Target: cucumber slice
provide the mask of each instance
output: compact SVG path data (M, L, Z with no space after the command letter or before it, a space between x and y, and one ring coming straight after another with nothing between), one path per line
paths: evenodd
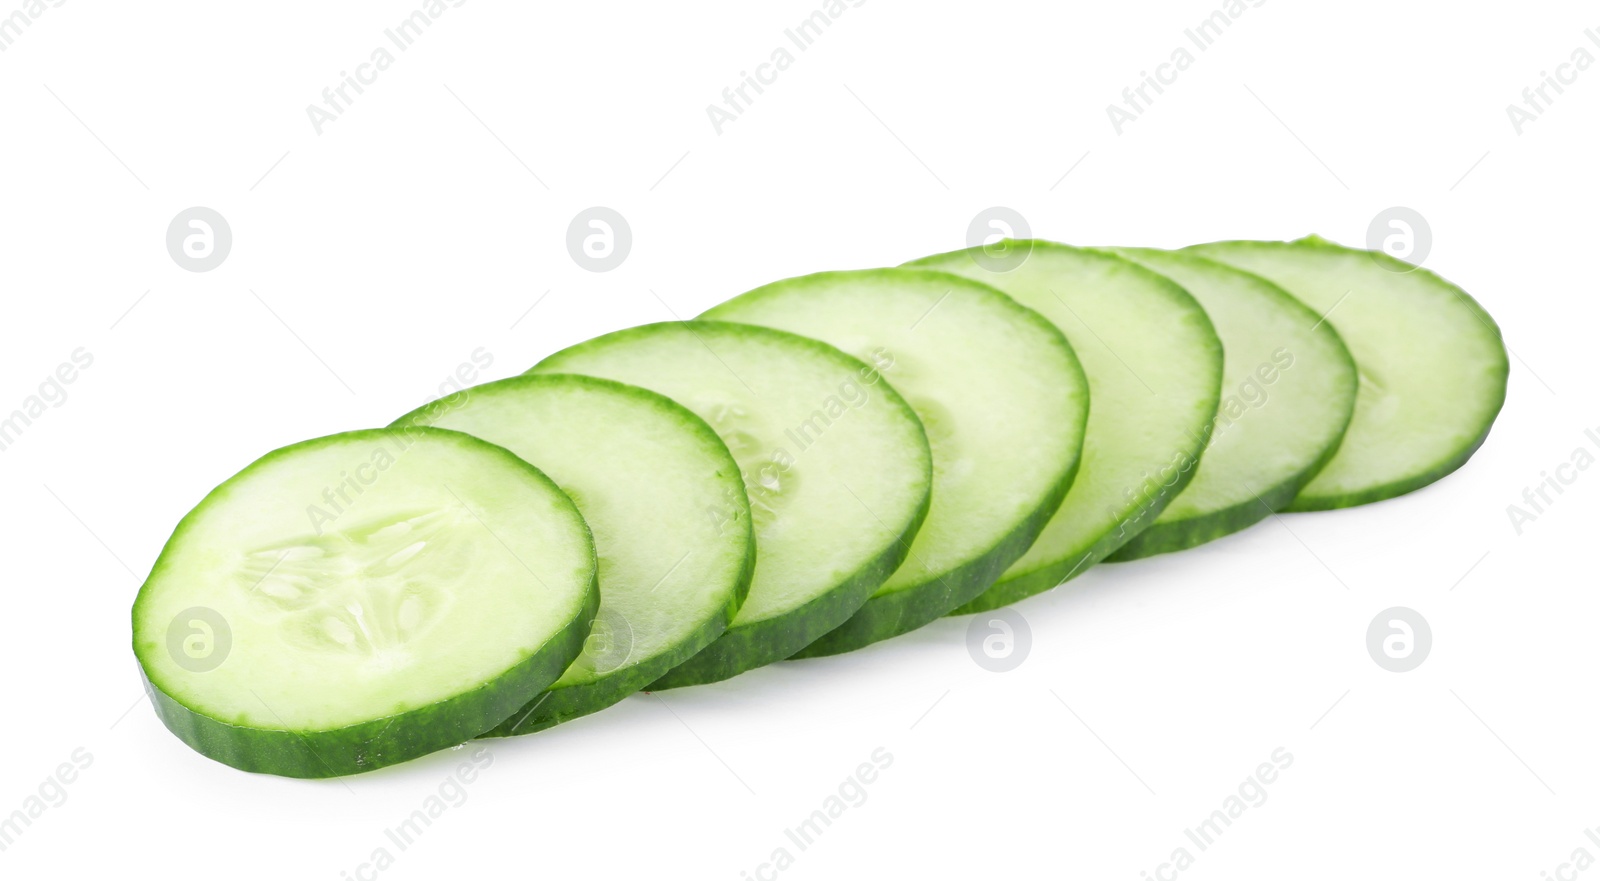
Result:
M296 777L324 777L372 770L464 742L503 721L560 676L580 651L598 605L595 552L588 529L570 499L543 474L502 448L456 431L418 429L354 431L299 443L269 453L214 489L177 525L133 606L134 647L158 715L170 730L197 751L239 769Z
M533 732L617 703L700 651L726 630L746 595L755 561L748 502L739 469L723 443L704 421L667 398L641 388L588 376L542 374L521 376L477 386L403 416L395 425L426 424L459 430L503 446L545 472L570 495L593 532L599 561L600 611L583 653L547 691L487 734L501 736ZM715 506L729 511L726 524L714 522L702 512Z
M1219 242L1186 249L1263 276L1289 291L1336 328L1355 359L1360 379L1354 414L1338 452L1285 510L1304 511L1342 508L1394 497L1430 484L1460 467L1483 442L1504 401L1509 365L1499 329L1487 312L1464 291L1434 274L1379 253L1347 248L1314 236L1290 242Z
M1222 401L1209 434L1209 442L1193 480L1151 524L1107 559L1121 561L1187 548L1242 530L1289 503L1332 457L1350 420L1356 397L1356 365L1332 326L1282 289L1260 277L1194 255L1161 250L1117 248L1112 251L1160 273L1184 286L1204 307L1222 341L1225 352Z
M1110 253L1035 240L1005 242L1010 269L991 269L990 251L980 247L922 258L907 265L950 271L991 284L1044 315L1064 333L1079 357L1089 384L1091 402L1079 472L1064 501L1031 548L992 587L956 610L957 614L990 610L1059 585L1110 554L1151 522L1192 478L1209 423L1217 412L1223 359L1221 345L1203 309L1182 287L1160 275Z
M1048 320L989 286L947 273L910 269L818 273L763 286L714 308L701 317L775 327L822 340L859 357L886 350L894 361L882 374L912 404L927 430L933 458L932 504L905 562L848 621L799 652L796 657L830 655L850 650L917 628L973 599L1024 553L1059 506L1076 470L1088 408L1088 384L1067 339Z
M653 324L608 334L549 356L531 372L584 373L644 386L676 400L705 419L717 431L743 469L756 535L757 561L749 595L728 630L710 646L648 686L657 689L717 681L790 656L848 619L901 564L928 507L932 459L924 429L909 405L869 365L819 341L768 328L720 322L693 321ZM702 514L722 523L729 515L720 506Z

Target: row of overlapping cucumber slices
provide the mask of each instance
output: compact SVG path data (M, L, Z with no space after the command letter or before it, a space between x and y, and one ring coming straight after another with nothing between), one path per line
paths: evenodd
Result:
M1504 400L1508 363L1497 325L1470 296L1432 273L1381 255L1310 238L1292 242L1223 242L1176 251L1078 248L1041 241L1008 241L883 269L823 273L776 282L733 298L695 319L623 329L552 354L523 375L470 388L400 417L391 427L322 437L272 451L217 487L178 525L134 604L134 645L159 716L200 753L245 770L314 778L371 770L482 736L527 734L609 706L638 691L710 683L783 659L841 653L904 633L945 615L988 611L1057 586L1096 564L1180 550L1244 529L1276 512L1344 508L1406 494L1459 468L1484 440Z

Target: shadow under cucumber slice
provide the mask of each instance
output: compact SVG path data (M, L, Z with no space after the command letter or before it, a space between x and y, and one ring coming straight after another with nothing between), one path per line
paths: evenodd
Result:
M862 358L881 358L883 378L905 397L925 425L933 457L932 502L905 562L850 619L793 656L812 657L842 653L915 629L973 599L1029 548L1064 496L1076 470L1089 403L1087 383L1067 340L1047 319L987 285L949 273L904 268L820 273L768 284L706 311L702 318L769 326L815 338Z
M922 258L906 265L950 271L988 283L1045 316L1065 334L1081 362L1090 389L1090 407L1079 471L1063 503L1031 547L994 585L955 612L983 612L1041 592L1069 580L1111 553L1147 526L1188 483L1205 443L1204 433L1217 411L1223 360L1221 345L1203 309L1179 284L1110 253L1035 240L1006 241L1002 253L980 247Z
M720 439L702 419L662 395L637 387L589 376L542 374L515 377L470 388L402 416L395 425L432 425L461 431L504 447L542 470L571 497L593 532L599 564L600 609L581 655L551 687L485 735L502 736L530 733L614 705L706 647L727 628L745 598L755 564L748 501L738 467ZM703 513L713 506L727 511L726 521L714 521Z
M1290 242L1252 241L1220 242L1184 249L1265 277L1286 290L1335 327L1354 358L1360 376L1354 414L1337 453L1285 509L1291 511L1336 509L1387 499L1424 487L1462 466L1483 442L1504 401L1509 364L1498 326L1482 307L1462 290L1429 271L1378 253L1344 247L1314 236Z
M598 606L595 553L588 529L569 497L539 471L502 448L458 432L429 428L354 431L295 444L267 454L214 489L178 524L133 605L134 647L159 718L181 739L208 757L244 770L296 777L326 777L372 770L462 743L504 720L555 681L578 655Z
M1110 250L1182 284L1206 310L1224 346L1223 394L1207 446L1193 480L1149 526L1107 559L1120 562L1187 548L1245 529L1290 502L1333 456L1350 420L1356 397L1355 363L1331 325L1282 289L1261 277L1185 252L1118 248Z
M743 470L756 538L756 567L749 594L728 630L707 648L650 684L651 690L716 681L788 657L846 621L900 565L928 507L932 459L922 425L908 404L879 376L878 369L819 341L768 328L712 321L657 323L608 334L549 356L530 373L584 373L642 386L667 396L699 415L719 434ZM726 511L708 509L702 515L725 523Z

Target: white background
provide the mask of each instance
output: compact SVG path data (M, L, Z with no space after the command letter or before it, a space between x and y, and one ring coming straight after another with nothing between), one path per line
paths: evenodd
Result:
M78 346L94 356L69 393L0 455L6 578L0 625L0 815L17 808L79 747L94 763L0 857L6 879L117 873L278 878L375 878L360 866L468 753L448 753L340 782L248 776L198 756L164 730L142 699L129 643L129 604L172 525L209 488L266 450L309 436L384 423L421 402L480 346L494 356L485 380L516 374L553 350L612 328L688 315L761 282L809 271L889 264L958 246L981 208L1014 207L1040 236L1081 244L1179 245L1220 238L1322 235L1359 245L1374 214L1396 204L1421 210L1434 230L1427 264L1473 293L1497 319L1514 354L1506 409L1471 464L1430 489L1363 509L1285 517L1192 552L1091 570L1068 587L1022 603L1033 651L1015 672L987 673L968 657L961 618L841 658L780 664L719 685L631 698L609 711L526 739L491 742L492 766L379 878L661 876L699 879L1037 876L1138 879L1189 845L1188 878L1537 878L1566 861L1600 819L1600 757L1594 748L1597 470L1585 473L1518 535L1505 510L1600 427L1594 384L1597 66L1518 136L1504 110L1600 28L1593 6L1573 1L1475 9L1439 2L1265 3L1248 11L1135 122L1116 134L1105 113L1218 5L1214 2L953 4L875 0L851 8L720 136L704 109L775 49L815 3L467 4L450 9L320 136L305 112L419 3L70 3L42 13L0 56L1 412L19 405ZM1433 654L1414 673L1381 671L1363 645L1368 621L1395 604L1415 608L1433 625ZM590 205L613 206L631 222L634 250L615 272L586 273L566 254L566 224ZM203 275L177 267L163 245L168 221L193 204L220 210L235 235L227 262ZM1280 746L1295 762L1213 847L1201 853L1183 837ZM894 762L810 848L783 837L880 746ZM795 857L782 873L760 868L781 845Z

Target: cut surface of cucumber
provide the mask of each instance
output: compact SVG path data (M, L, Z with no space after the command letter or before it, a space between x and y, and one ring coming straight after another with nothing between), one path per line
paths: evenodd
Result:
M1353 360L1331 325L1282 289L1260 277L1192 254L1160 250L1119 248L1112 251L1166 276L1183 286L1204 307L1224 346L1223 396L1201 462L1192 481L1152 523L1107 559L1121 561L1191 547L1246 528L1288 504L1332 457L1350 420L1356 397L1356 370Z
M553 354L532 369L534 373L582 373L642 386L668 396L700 416L718 433L741 466L756 536L756 567L749 594L728 630L708 647L651 684L652 690L715 681L788 657L847 620L901 564L928 507L932 459L922 425L908 404L879 376L879 369L821 342L770 328L711 321L659 323L612 333ZM711 507L702 514L719 524L728 518L725 509Z
M1344 247L1315 236L1289 242L1253 241L1219 242L1185 249L1265 277L1295 296L1337 330L1357 364L1359 382L1354 414L1337 453L1285 509L1293 511L1327 510L1387 499L1424 487L1460 467L1483 443L1504 401L1509 364L1498 326L1485 310L1463 290L1425 269L1416 268L1384 254Z
M711 309L701 317L774 327L822 340L860 358L883 357L882 375L916 410L928 434L933 460L932 499L927 517L912 544L908 559L847 622L806 647L796 657L838 654L917 628L971 600L1026 551L1062 500L1076 470L1089 403L1086 379L1066 338L1047 319L987 285L946 273L912 268L820 273L765 285Z
M1107 252L1034 240L1005 242L1008 253L1024 257L994 270L984 247L925 257L907 264L961 274L992 285L1045 316L1063 332L1077 354L1089 384L1091 404L1078 474L1062 504L1030 549L994 585L955 611L961 613L985 611L1049 589L1079 574L1121 546L1153 520L1191 479L1218 404L1223 360L1221 345L1203 309L1181 286L1156 273Z
M571 497L593 533L599 564L600 608L582 654L549 689L487 734L500 736L528 733L613 705L699 652L726 629L747 593L755 560L748 503L738 467L723 443L704 421L668 398L642 388L589 376L535 373L475 386L403 416L395 425L424 424L459 430L507 448L548 475ZM714 507L726 510L726 519L712 520L704 511Z
M133 609L134 647L158 714L167 727L197 751L236 768L296 777L327 777L371 770L464 742L503 721L560 676L580 651L598 605L595 550L587 527L569 498L546 476L502 448L454 431L416 428L350 432L298 443L267 454L213 490L179 523L141 589Z

